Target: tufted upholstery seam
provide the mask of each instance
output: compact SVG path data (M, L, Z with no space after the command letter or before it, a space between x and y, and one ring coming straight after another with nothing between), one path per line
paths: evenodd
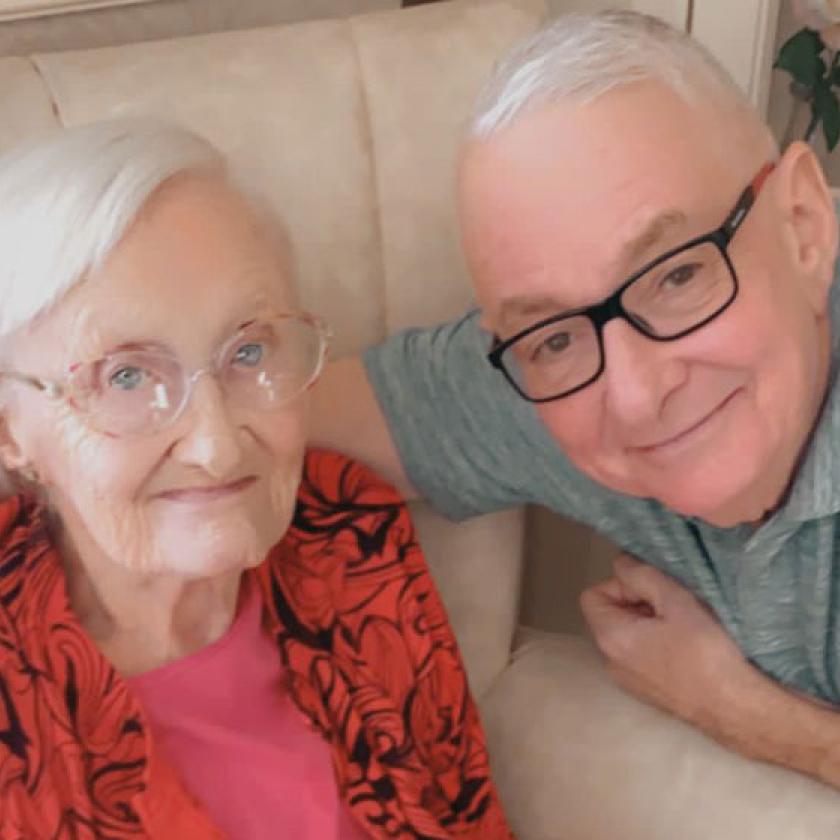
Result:
M29 55L24 57L32 67L36 74L40 79L49 98L51 110L61 126L64 127L66 124L62 116L60 107L54 90L52 86L49 82L37 55Z
M350 33L350 40L357 65L360 90L360 101L363 113L363 117L361 129L369 152L375 219L374 228L375 246L378 254L380 297L379 313L381 321L380 341L388 336L389 314L388 284L386 277L386 266L384 248L384 236L377 147L371 112L371 105L364 62L359 44L357 27L353 18L347 18L346 24Z

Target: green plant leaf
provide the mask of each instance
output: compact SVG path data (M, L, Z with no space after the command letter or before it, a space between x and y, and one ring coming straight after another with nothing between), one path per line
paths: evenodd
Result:
M836 146L840 137L840 103L837 96L828 83L824 81L817 85L814 91L814 98L812 106L814 113L821 119L827 148L830 153Z
M811 88L815 88L818 82L822 80L826 74L827 68L822 56L825 46L818 32L805 28L793 34L781 47L777 58L774 67L790 73L794 80Z

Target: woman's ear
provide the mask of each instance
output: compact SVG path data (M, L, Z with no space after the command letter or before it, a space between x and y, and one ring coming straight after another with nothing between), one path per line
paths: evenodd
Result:
M40 492L42 481L39 471L33 464L16 438L6 415L0 413L0 497L21 492L31 494Z
M819 161L809 145L802 142L794 142L784 153L777 167L775 192L782 220L783 242L792 266L805 285L805 291L816 313L822 315L827 311L829 291L834 279L838 248L838 220L834 197L829 188Z
M6 414L0 413L0 463L5 470L10 473L18 473L29 466L29 459L24 453L11 427Z

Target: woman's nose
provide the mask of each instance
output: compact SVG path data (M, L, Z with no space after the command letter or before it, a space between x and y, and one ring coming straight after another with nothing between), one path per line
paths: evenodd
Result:
M241 430L234 421L224 394L212 373L202 371L194 380L194 385L182 420L184 432L173 450L174 455L185 463L199 467L215 478L229 477L241 459Z
M659 417L670 394L681 385L685 378L686 372L684 363L675 358L668 344L655 341L643 335L623 320L615 319L605 326L603 336L605 359L604 381L607 387L606 398L609 411L624 425L636 427Z

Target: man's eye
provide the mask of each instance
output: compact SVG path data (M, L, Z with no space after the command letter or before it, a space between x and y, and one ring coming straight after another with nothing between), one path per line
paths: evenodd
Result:
M148 377L145 371L139 367L129 366L125 366L120 368L110 375L108 379L109 386L115 387L126 391L138 389L147 383Z
M558 331L546 337L535 347L530 355L533 361L547 361L553 356L555 357L560 355L569 348L572 342L571 336L568 332L562 331Z
M248 343L237 348L233 359L236 364L252 367L260 363L264 355L264 348L262 344L256 343Z
M701 263L695 262L681 265L670 270L660 279L659 288L668 291L679 289L687 285L693 281L701 271L703 267Z

